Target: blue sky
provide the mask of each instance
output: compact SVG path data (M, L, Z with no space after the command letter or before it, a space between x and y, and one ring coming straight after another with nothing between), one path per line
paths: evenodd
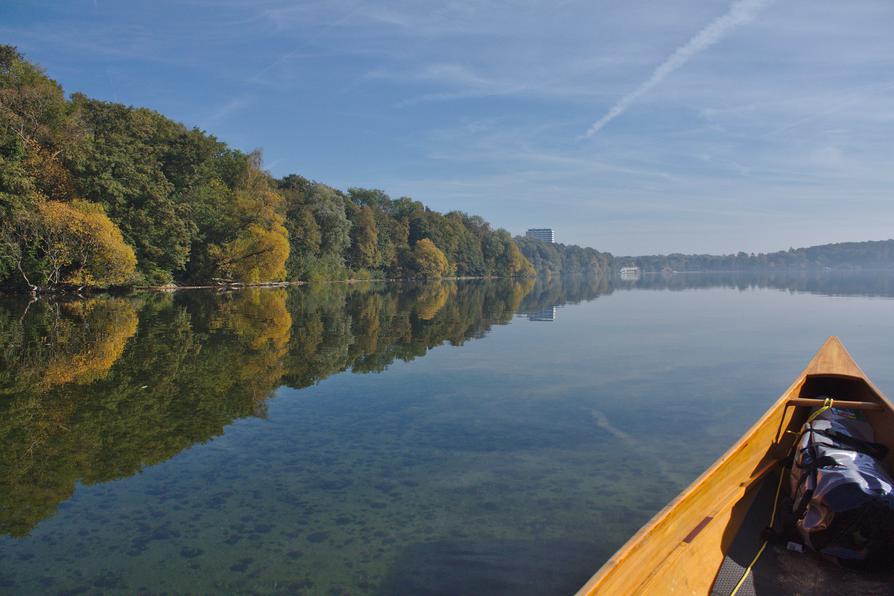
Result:
M156 109L190 126L199 126L240 149L263 148L266 166L275 176L295 172L337 187L379 187L395 197L409 195L441 211L458 209L484 216L495 225L520 234L526 227L555 227L559 241L587 245L615 253L767 251L826 242L894 238L894 3L889 0L849 2L785 0L519 1L306 1L264 0L42 1L4 0L0 6L0 40L16 45L69 91Z

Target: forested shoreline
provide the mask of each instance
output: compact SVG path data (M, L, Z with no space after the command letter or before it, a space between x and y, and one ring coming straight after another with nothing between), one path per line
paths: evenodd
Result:
M76 92L67 98L61 86L10 46L0 46L0 289L37 292L64 289L181 285L458 277L521 277L535 275L605 275L632 264L644 271L747 271L820 268L841 269L891 268L894 263L894 240L832 244L760 254L702 255L679 254L619 257L587 247L546 243L493 228L480 217L460 212L440 213L409 197L391 198L381 190L354 188L342 191L293 173L277 179L264 170L260 151L240 152L199 128L190 128L151 110L97 100Z
M739 273L818 271L878 271L894 269L894 240L833 243L766 253L740 253L723 255L673 253L665 255L617 256L586 247L545 242L528 237L515 237L520 250L540 275L613 275L623 267L636 266L644 273L674 272L701 273Z
M833 243L766 253L740 253L727 255L683 254L614 257L615 267L635 265L645 272L657 272L669 270L681 272L727 272L820 269L843 270L881 270L894 268L894 240Z
M507 231L493 228L480 217L459 212L439 213L408 197L393 199L380 190L352 188L345 192L294 174L277 179L264 170L260 152L243 153L198 128L189 128L151 110L97 100L76 92L67 98L61 86L10 46L0 46L0 286L9 289L39 291L67 288L178 284L243 283L384 278L434 278L450 276L528 276L535 272Z
M571 276L580 275L591 275L602 276L610 272L613 265L613 256L609 253L600 252L593 248L557 243L549 243L532 238L519 236L515 239L523 255L532 265L539 274L548 276L563 275Z

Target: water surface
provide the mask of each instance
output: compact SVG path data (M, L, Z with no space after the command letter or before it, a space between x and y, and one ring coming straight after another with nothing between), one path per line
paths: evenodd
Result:
M894 388L893 278L878 274L786 276L653 276L632 283L597 279L447 283L431 285L335 285L226 293L204 292L106 297L60 303L3 299L0 308L0 591L11 593L57 592L450 593L558 593L574 591L629 536L730 445L788 385L827 336L837 333L883 390Z

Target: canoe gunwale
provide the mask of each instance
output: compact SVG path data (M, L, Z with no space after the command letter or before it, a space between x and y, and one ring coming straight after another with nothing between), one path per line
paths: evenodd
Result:
M623 564L636 548L652 535L660 530L663 523L668 521L669 514L677 510L697 495L705 481L710 478L739 452L759 430L763 428L772 418L772 414L785 406L789 397L800 389L806 379L802 374L777 400L762 417L747 430L744 435L716 460L684 490L680 493L629 539L597 572L578 592L577 595L595 594L604 581ZM758 468L758 474L749 476L749 482L756 482L777 465L778 460L774 460ZM750 487L737 483L730 488L727 496L732 497L738 492L744 492ZM777 442L784 429L779 428L776 434ZM654 562L657 569L666 557ZM669 550L668 555L674 550L675 544Z

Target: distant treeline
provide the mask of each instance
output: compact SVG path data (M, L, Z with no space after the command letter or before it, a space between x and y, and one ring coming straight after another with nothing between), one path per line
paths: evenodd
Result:
M492 229L482 218L458 212L440 214L409 198L392 199L380 191L355 188L344 192L293 174L277 180L262 169L260 153L241 153L199 129L190 129L152 110L95 100L78 93L67 99L62 88L10 46L0 46L0 285L39 289L63 285L99 286L228 280L241 282L372 277L514 276L534 273L507 231Z
M704 271L750 271L780 269L811 269L820 268L843 269L894 269L894 240L835 243L768 253L752 254L742 253L727 255L693 255L677 254L614 258L615 268L634 264L645 272L656 272L670 270L683 272Z
M592 248L546 242L528 237L516 237L516 242L525 258L530 262L538 273L552 275L601 275L610 270L613 258L611 254L600 252Z
M549 243L526 237L515 237L522 253L540 274L556 275L603 274L617 271L624 266L638 266L644 273L669 272L719 272L812 270L817 269L852 270L894 269L894 240L836 243L769 253L750 254L743 252L727 255L697 255L677 253L666 255L630 256L617 256L586 247Z

